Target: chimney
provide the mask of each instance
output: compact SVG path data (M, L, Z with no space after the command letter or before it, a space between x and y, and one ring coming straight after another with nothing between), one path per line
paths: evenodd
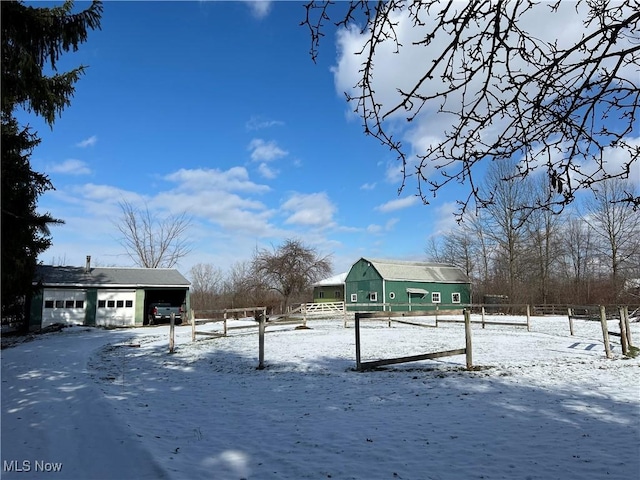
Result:
M87 254L86 259L85 273L90 273L91 271L91 256Z

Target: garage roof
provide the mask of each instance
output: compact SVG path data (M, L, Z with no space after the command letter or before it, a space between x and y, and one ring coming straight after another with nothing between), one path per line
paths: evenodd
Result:
M413 262L393 260L367 259L363 258L364 261L368 261L378 272L384 280L411 281L449 283L468 283L471 281L460 268L453 265L439 263L417 262Z
M86 269L81 267L39 265L37 269L34 284L41 282L43 286L54 287L168 287L189 288L190 282L175 269L157 268L158 269L140 268L106 267Z

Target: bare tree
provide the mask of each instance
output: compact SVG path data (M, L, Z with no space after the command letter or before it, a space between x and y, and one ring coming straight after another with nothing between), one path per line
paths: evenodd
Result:
M590 266L593 261L593 240L590 229L583 219L574 215L569 217L562 228L561 238L562 238L561 246L564 260L560 263L564 266L565 276L569 278L570 282L571 301L576 302L587 303L591 301L590 294Z
M192 267L190 271L191 287L191 304L194 309L212 309L216 308L216 302L219 298L222 290L224 274L222 270L211 264L198 263Z
M626 192L633 191L633 186L628 182L618 179L611 179L600 184L593 198L587 202L587 214L584 219L592 229L593 234L600 241L595 245L608 265L611 278L611 301L621 292L624 279L624 274L627 269L637 270L638 266L629 263L638 258L640 250L640 212L634 209L630 205L620 202Z
M402 190L411 175L425 204L445 185L456 181L466 186L460 196L460 216L472 201L482 208L493 201L477 185L476 177L488 161L517 160L519 168L511 177L525 177L536 169L544 170L555 193L525 208L560 210L573 201L576 190L592 189L608 178L628 178L632 164L640 158L640 145L633 139L640 97L637 69L640 62L640 44L637 40L640 11L636 0L594 1L481 0L465 2L439 0L370 2L366 0L339 1L309 1L302 24L310 29L312 59L318 55L320 40L330 20L346 35L358 36L353 52L361 57L356 84L344 95L363 121L363 130L396 153L403 168ZM402 134L402 125L416 125L425 120L448 126L438 136L427 128L408 150L396 136ZM395 54L412 58L411 68L421 66L418 70L397 75L390 86L388 60ZM578 37L567 39L566 18L581 20ZM640 206L640 196L628 192L618 200ZM609 152L615 152L620 161L610 162ZM549 24L558 25L554 33Z
M119 222L115 224L122 236L120 242L129 256L138 266L146 268L170 268L176 265L178 261L191 251L189 242L186 234L191 222L190 218L184 213L168 216L161 218L151 212L146 204L144 208L137 208L127 201L121 201L120 205L122 216Z
M506 285L508 295L513 303L520 300L517 285L522 275L522 255L524 247L525 230L524 226L529 215L520 207L528 201L530 191L528 183L514 178L513 173L514 167L513 163L500 162L491 164L486 176L482 190L492 197L492 202L486 206L486 210L483 222L483 228L487 236L495 245L494 267L498 278L502 278L503 289Z
M551 290L552 269L559 257L559 243L558 238L560 221L559 216L550 211L551 210L534 210L527 219L526 226L526 241L528 245L528 256L531 260L530 277L538 287L538 300L545 304L549 303ZM544 199L550 196L549 190L552 186L542 178L538 177L531 182L533 196Z
M280 293L283 300L283 312L285 312L292 295L302 292L307 289L315 282L329 275L333 269L329 256L320 256L314 248L306 246L298 240L287 239L281 246L270 251L263 249L256 252L253 261L253 270L255 274L264 278L270 288Z

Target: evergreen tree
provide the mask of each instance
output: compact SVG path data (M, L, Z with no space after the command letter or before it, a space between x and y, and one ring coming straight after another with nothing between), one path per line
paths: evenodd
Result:
M94 1L90 7L80 13L72 13L73 1L68 1L58 7L51 8L31 7L16 1L1 1L0 5L2 21L2 64L1 81L2 85L1 140L2 157L1 202L2 242L1 262L2 318L24 319L25 311L24 306L28 303L38 255L50 246L49 225L61 222L47 213L37 213L37 201L40 195L54 187L46 175L33 171L30 164L31 153L41 140L28 126L21 128L14 115L18 107L42 117L52 127L56 118L70 102L74 92L74 84L85 71L84 65L65 73L57 73L56 64L62 53L77 50L79 45L86 41L89 30L100 28L102 4ZM52 75L45 74L45 68L50 68Z

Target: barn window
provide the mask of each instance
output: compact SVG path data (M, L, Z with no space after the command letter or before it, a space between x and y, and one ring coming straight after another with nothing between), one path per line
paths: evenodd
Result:
M75 303L75 308L84 308L84 301L82 300L76 300Z
M44 307L45 308L54 308L54 301L52 300L45 300Z
M342 296L342 292L338 290L335 290L334 293L334 298L338 299L339 298Z
M395 296L395 292L391 292L389 293L389 297L391 300L395 299L396 295Z
M318 298L322 299L325 298L324 290L323 292L322 290L318 292Z
M377 292L370 292L369 295L369 300L373 302L377 302Z
M65 303L65 308L74 308L75 303L74 300L66 300Z
M123 308L124 306L124 301L122 300L118 300L116 305L118 309L119 308Z
M114 308L115 306L115 300L108 300L107 303L107 308Z
M106 306L106 301L104 300L99 300L98 303L98 308L105 308Z
M128 308L132 308L133 306L133 301L131 300L126 300L125 303L125 307Z
M64 301L62 300L56 300L55 303L55 307L58 308L64 308Z
M357 302L357 294L353 293L355 294L351 294L351 302Z
M440 292L432 292L432 303L440 303L441 301L441 299Z
M461 298L460 293L456 292L455 292L451 294L452 302L453 303L459 303L461 302Z

